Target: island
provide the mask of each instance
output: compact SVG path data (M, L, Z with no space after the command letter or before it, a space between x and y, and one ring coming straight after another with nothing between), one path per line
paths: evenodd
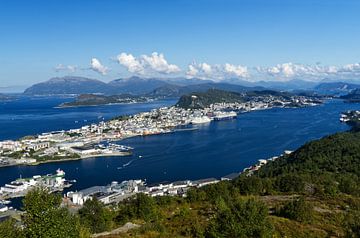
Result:
M57 107L63 108L70 107L91 106L103 105L118 104L143 103L148 102L154 100L154 98L143 96L137 96L129 94L113 95L110 96L94 94L81 94L74 100L76 101L62 103Z
M294 107L315 106L322 102L319 98L315 97L300 96L292 94L287 94L271 91L262 91L249 92L242 94L220 90L211 89L204 93L192 93L181 97L176 105L169 107L164 107L132 115L122 116L114 118L108 121L102 121L96 124L95 123L74 129L48 132L32 136L27 136L15 141L12 140L0 141L0 166L7 166L23 164L27 164L31 165L40 163L82 159L103 156L101 157L116 156L127 156L132 154L133 148L124 145L120 145L113 142L136 136L144 136L175 132L179 130L189 130L188 125L194 125L208 123L212 121L229 120L237 117L239 113L268 109L276 107Z

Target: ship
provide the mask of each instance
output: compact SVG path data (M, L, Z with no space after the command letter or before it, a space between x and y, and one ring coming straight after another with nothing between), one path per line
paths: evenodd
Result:
M8 184L6 184L2 187L0 187L0 199L19 197L25 196L28 191L35 187L42 187L46 188L51 192L61 191L65 188L69 188L72 184L68 182L70 181L65 180L65 173L62 169L58 169L55 174L49 174L41 176L40 175L36 175L30 178L19 178L13 181Z
M206 116L201 116L203 117L196 117L191 120L191 124L200 124L207 123L211 122L211 119L210 118Z
M218 121L225 120L229 120L233 119L237 117L237 113L233 111L228 112L224 112L220 111L218 112L214 112L214 120Z

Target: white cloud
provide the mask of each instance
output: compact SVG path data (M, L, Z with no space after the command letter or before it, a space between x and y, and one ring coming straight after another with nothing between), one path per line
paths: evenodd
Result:
M229 74L232 75L234 75L238 77L244 78L248 77L248 70L246 66L237 65L233 65L228 63L226 63L224 67L224 71Z
M123 65L128 71L132 73L143 74L154 74L152 73L168 74L177 73L181 71L181 70L177 65L173 64L169 64L162 53L153 52L151 55L142 55L136 59L132 54L122 53L116 57L119 64Z
M78 67L77 66L69 65L57 64L59 65L55 66L54 70L57 72L64 71L68 71L72 73L76 71L77 71Z
M192 78L196 76L198 76L196 75L200 72L199 71L196 66L195 66L191 64L189 65L188 66L188 71L186 72L186 76L190 78Z
M148 66L153 70L160 73L166 73L166 74L179 72L180 70L181 69L177 66L173 64L169 64L166 60L163 54L159 54L156 52L154 52L150 55L152 56L143 55L141 56L142 62L145 66Z
M356 63L352 64L348 64L343 66L340 70L340 71L345 72L360 72L360 63Z
M106 75L109 70L106 66L102 65L100 61L96 58L92 58L91 61L91 65L90 69L91 69L103 75Z
M144 68L140 62L131 54L123 53L121 53L121 54L117 56L117 62L127 68L127 70L131 73L136 73L143 74L144 72Z
M200 68L202 72L206 73L205 74L210 76L213 72L212 66L206 63L203 63L199 65Z
M356 64L349 65L341 67L333 66L323 66L319 64L313 65L297 64L289 62L287 63L279 64L275 66L269 67L257 67L256 69L259 74L265 76L269 76L281 80L289 80L293 78L300 78L310 80L314 80L326 78L330 77L343 76L342 72L347 72L351 71L354 72L357 68ZM360 73L360 66L359 71Z
M244 78L249 76L249 73L247 67L239 65L235 65L227 63L224 65L211 65L207 63L198 63L198 64L194 62L194 63L188 65L188 70L186 73L187 77L190 78L197 77L203 79L210 79L218 81L221 80L231 77L233 77Z

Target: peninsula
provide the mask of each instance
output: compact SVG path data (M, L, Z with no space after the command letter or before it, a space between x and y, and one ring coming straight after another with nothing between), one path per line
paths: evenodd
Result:
M121 116L108 121L103 121L97 124L92 124L81 127L81 128L43 133L39 135L25 137L15 141L10 140L0 141L0 166L8 166L22 164L35 164L40 163L80 159L103 156L126 156L131 154L133 149L127 146L110 143L112 141L119 141L126 138L137 136L143 136L173 132L177 131L179 127L187 126L191 124L195 124L208 123L212 121L231 119L236 117L238 113L267 109L275 107L298 107L318 105L322 101L318 98L287 94L271 92L257 92L241 94L225 91L212 89L204 93L193 93L182 97L175 106L154 109L150 111L128 116Z

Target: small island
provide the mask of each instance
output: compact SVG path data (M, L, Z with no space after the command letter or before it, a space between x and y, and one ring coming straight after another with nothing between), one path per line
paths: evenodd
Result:
M153 100L153 98L142 96L136 96L129 94L113 95L109 96L96 94L80 94L75 100L75 101L70 102L66 102L59 105L60 108L72 107L89 106L107 105L112 104L122 104L139 103L143 103L148 102Z

